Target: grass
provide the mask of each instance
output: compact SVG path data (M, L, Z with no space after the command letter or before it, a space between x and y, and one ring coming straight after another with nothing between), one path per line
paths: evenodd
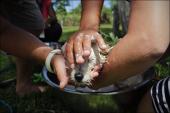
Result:
M71 35L79 29L78 26L64 26L63 29L63 33L60 39L61 42L65 42ZM106 34L112 32L112 26L110 25L105 24L100 26L101 31L105 32Z
M168 76L170 76L170 56L166 58L163 62L164 63L158 63L154 66L156 71L156 74L160 76L159 77L160 79L164 78Z
M36 113L80 113L84 112L84 113L88 112L92 112L96 113L99 112L108 113L113 113L118 110L118 107L113 96L91 95L76 95L65 93L61 91L53 89L49 89L48 91L44 93L39 94L41 93L32 94L28 96L20 97L17 96L15 92L15 83L11 85L9 86L11 87L1 88L0 91L0 99L4 100L11 105L14 111L14 112L21 113L31 113L29 112ZM66 41L72 33L73 33L79 28L75 26L71 26L73 27L64 27L63 35L62 36L61 41ZM1 54L0 57L0 70L7 66L10 63L8 57L5 56ZM15 67L12 68L13 71L10 71L3 73L3 76L15 76L16 74ZM111 31L111 29L105 26L101 28L106 31L109 30ZM3 79L9 79L7 78L0 78L0 80Z
M4 100L12 106L14 110L14 113L31 113L29 112L36 113L87 113L91 112L96 113L117 113L122 109L122 105L120 109L117 100L116 102L116 97L112 95L75 95L67 93L54 89L50 88L47 92L43 93L37 93L22 97L18 97L15 93L15 83L10 86L11 87L1 88L0 91L0 99ZM78 31L78 27L74 26L70 27L64 27L64 28L63 34L60 40L61 41L66 41L72 33L73 34L77 29ZM9 65L9 61L8 57L4 56L5 55L0 54L0 70L7 66L8 63ZM107 34L111 32L112 32L112 26L108 25L102 25L101 27L101 31ZM169 67L165 66L165 68L160 66L161 65L160 63L157 67L158 73L162 74L168 71L169 73ZM14 67L9 71L4 73L4 76L15 76L16 74L15 67ZM170 58L169 60L168 58L167 63L170 62Z

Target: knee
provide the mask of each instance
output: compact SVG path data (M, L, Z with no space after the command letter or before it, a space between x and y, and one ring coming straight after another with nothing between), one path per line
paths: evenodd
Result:
M44 29L42 27L41 29L29 30L27 31L38 37L42 32Z

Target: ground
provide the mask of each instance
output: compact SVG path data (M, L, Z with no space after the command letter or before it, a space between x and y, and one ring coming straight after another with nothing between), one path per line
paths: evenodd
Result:
M6 87L0 87L0 100L4 100L5 101L13 108L14 112L15 113L66 113L85 113L89 112L96 113L102 112L100 113L116 113L121 110L119 109L118 111L118 105L116 99L117 97L114 95L77 95L66 93L63 92L52 88L48 89L48 91L44 93L30 94L32 95L22 97L18 97L15 92L15 82L10 85ZM11 66L9 70L3 73L3 79L7 79L10 77L15 77L16 73L15 68L15 66L10 64L9 59L3 55L1 53L0 58L0 70L7 66L9 63ZM77 25L76 27L72 26L73 27L64 27L64 29L62 37L59 41L65 41L72 33L78 29ZM112 32L112 27L108 25L103 25L102 27L102 31L106 33L108 33ZM0 75L0 80L2 80L2 72ZM156 66L159 67L161 66Z
M105 112L105 113L114 111L117 109L117 105L115 104L114 97L112 96L91 95L83 95L85 96L80 95L76 95L65 93L61 91L50 88L47 92L39 94L32 94L28 96L20 97L17 96L15 92L15 82L10 85L6 87L0 87L0 99L4 100L5 101L13 108L14 112L19 113L31 113L29 112L36 113L68 113L75 112L73 113L86 112ZM72 33L78 29L78 27L77 26L73 26L71 27L64 27L64 29L62 37L59 41L66 41L66 40ZM3 78L1 72L1 76L0 80L3 79L7 79L11 77L15 77L16 73L15 68L15 66L11 66L9 70L3 73ZM4 68L4 67L8 67L10 64L9 58L1 54L0 57L0 70ZM111 32L111 26L105 25L102 28L104 31Z

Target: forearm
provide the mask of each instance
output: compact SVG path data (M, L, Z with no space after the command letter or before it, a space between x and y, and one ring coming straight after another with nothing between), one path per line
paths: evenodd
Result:
M154 64L163 54L166 50L168 46L170 40L169 37L169 3L166 1L156 1L152 0L154 1L136 1L132 2L132 9L131 13L129 26L127 35L116 44L109 55L108 61L109 62L104 65L103 75L101 77L102 79L98 78L102 81L106 81L102 85L107 85L127 78L129 77L143 72Z
M80 26L80 30L83 29L87 29L87 28L91 29L98 30L100 22L100 16L103 3L103 0L82 0L82 8L81 19Z
M0 40L0 49L7 52L12 55L26 59L28 59L38 61L38 63L44 63L46 57L51 50L51 48L47 47L44 43L40 41L34 36L32 34L25 31L12 25L6 21L2 18L0 19L1 23Z

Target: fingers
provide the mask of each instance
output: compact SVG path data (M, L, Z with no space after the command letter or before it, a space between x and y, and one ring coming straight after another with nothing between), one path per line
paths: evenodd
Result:
M100 71L102 67L101 65L96 65L92 71L91 75L93 79L94 78L98 76Z
M64 88L68 83L69 77L67 76L65 63L64 58L61 57L59 58L54 59L53 63L54 67L53 65L54 69L54 71L57 76L58 79L60 83L59 84L60 89L64 89Z
M90 56L91 48L91 40L89 36L87 35L85 35L83 39L83 56L85 57L89 57Z
M71 68L73 69L75 66L74 62L73 49L73 41L71 41L66 44L65 52L66 58L69 63Z
M84 63L83 52L82 41L83 43L83 37L79 34L76 38L75 36L74 45L73 43L74 48L74 52L76 61L76 63L80 64Z
M103 50L107 49L107 47L102 37L98 32L95 36L96 36L96 40L98 44L99 47Z
M99 64L95 66L93 70L94 71L100 71L100 70L102 67L102 65L99 65Z
M69 63L71 68L74 68L75 67L75 63L79 64L83 64L88 57L90 56L91 50L91 43L95 40L98 45L100 49L105 51L107 48L107 47L102 37L98 32L91 30L84 30L86 31L77 32L73 35L72 36L69 40L70 41L66 44L65 55L66 53L66 58Z

